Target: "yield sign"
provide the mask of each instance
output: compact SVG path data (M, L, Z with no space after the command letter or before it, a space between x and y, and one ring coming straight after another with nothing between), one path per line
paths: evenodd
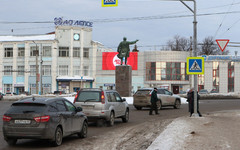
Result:
M226 47L229 42L229 40L227 39L217 39L216 41L218 45L222 52L224 51Z

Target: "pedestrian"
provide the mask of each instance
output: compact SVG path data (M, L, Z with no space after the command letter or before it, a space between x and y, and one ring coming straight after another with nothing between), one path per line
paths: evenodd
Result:
M158 112L157 103L158 99L157 94L157 88L154 88L153 92L151 94L151 106L150 110L149 115L153 115L152 112L154 110L155 110L155 114L158 115L159 113Z
M187 96L187 100L189 108L190 116L191 117L194 112L194 88L192 88L188 91ZM200 95L198 93L197 91L197 112L201 118L202 116L199 110L199 103Z

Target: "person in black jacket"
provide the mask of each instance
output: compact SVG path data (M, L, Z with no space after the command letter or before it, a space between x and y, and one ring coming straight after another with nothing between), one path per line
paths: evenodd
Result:
M187 94L187 100L189 108L190 116L191 117L194 112L194 90L192 87L192 90L191 88ZM202 116L199 110L199 103L200 95L198 93L197 91L197 112L201 118Z
M152 111L155 110L155 114L160 114L158 112L157 103L158 99L157 94L157 88L154 88L153 92L151 94L151 108L149 114L150 115L152 115Z

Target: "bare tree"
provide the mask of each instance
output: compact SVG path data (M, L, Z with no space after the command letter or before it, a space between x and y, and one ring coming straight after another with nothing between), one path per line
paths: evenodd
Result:
M169 40L167 43L167 48L173 51L189 51L191 48L191 43L190 39L188 39L184 37L180 37L179 35L175 35L173 39Z
M201 49L199 50L199 54L202 55L225 55L229 54L229 50L226 50L222 52L219 48L214 39L212 36L208 36L210 37L207 37L204 39L202 44L199 45L201 45Z

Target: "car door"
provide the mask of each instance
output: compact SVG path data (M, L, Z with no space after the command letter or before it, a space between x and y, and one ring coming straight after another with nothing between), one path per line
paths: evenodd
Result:
M168 98L166 94L165 93L164 89L158 89L157 96L158 94L158 99L162 99L161 100L162 105L167 105L168 101L167 100Z
M71 134L72 130L72 123L71 112L67 110L65 103L61 100L58 100L57 103L57 107L59 111L59 115L61 118L61 123L63 127L63 133L64 135L68 135Z
M119 115L119 110L120 112L119 108L118 104L119 105L113 92L108 93L110 94L111 99L111 103L112 103L115 114L115 117L118 117Z
M168 105L173 105L175 102L175 97L173 97L171 92L165 89L164 90L164 91L167 97L167 101Z
M71 116L71 131L72 133L78 131L82 128L83 120L82 118L81 120L80 114L77 113L76 108L73 104L68 101L64 100L65 103L67 107L67 110L71 113L70 118Z
M126 108L125 107L125 102L123 102L121 97L118 93L114 92L114 94L116 98L117 104L118 102L117 107L119 108L117 108L119 116L121 116L125 115Z

